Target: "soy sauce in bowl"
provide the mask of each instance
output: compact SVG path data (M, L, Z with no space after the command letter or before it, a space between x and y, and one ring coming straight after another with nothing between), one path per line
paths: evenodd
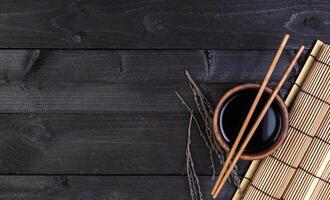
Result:
M232 146L238 133L257 93L257 89L250 88L239 92L230 97L225 103L223 107L220 112L219 123L221 132L223 137L228 144ZM282 120L280 116L279 109L277 105L273 103L258 127L248 145L245 150L246 153L256 153L266 149L268 147L276 140L281 130ZM265 93L262 96L250 122L248 127L245 132L245 136L251 128L266 102L269 97L269 94Z
M213 127L215 136L221 147L227 151L231 148L237 136L251 106L255 98L260 86L256 84L243 84L235 87L228 91L220 100L215 110L213 121ZM282 145L287 135L288 125L288 112L284 103L280 97L276 96L271 106L262 120L241 156L241 159L248 160L252 160L261 159L271 154ZM242 144L248 132L254 123L272 92L267 86L264 92L253 115L241 141Z

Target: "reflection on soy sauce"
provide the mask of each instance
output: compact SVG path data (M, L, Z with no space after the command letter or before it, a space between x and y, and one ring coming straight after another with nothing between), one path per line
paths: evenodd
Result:
M231 146L234 142L237 135L256 95L258 89L246 89L228 98L220 112L219 120L220 130L223 136L227 143ZM274 102L266 114L246 148L245 151L247 153L256 153L261 151L265 149L271 145L275 141L279 134L281 129L282 123L279 106L278 107ZM270 94L264 93L261 98L259 103L256 109L246 130L244 136L249 131L255 121L269 97Z

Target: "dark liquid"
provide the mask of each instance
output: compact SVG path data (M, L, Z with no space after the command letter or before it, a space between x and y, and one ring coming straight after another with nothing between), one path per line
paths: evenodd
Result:
M257 93L257 89L248 89L235 94L228 98L220 112L219 123L221 132L224 138L229 145L232 146L239 131ZM264 117L246 148L245 151L247 153L256 153L261 151L265 149L271 145L275 141L279 134L281 129L282 123L281 116L279 110L279 106L273 103ZM269 97L269 94L264 93L258 104L256 109L245 132L245 136L248 133Z

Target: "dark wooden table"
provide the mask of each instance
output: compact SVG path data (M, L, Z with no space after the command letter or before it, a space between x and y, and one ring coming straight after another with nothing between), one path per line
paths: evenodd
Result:
M64 200L179 199L190 199L185 172L185 148L189 115L173 92L178 91L190 105L194 104L183 70L189 70L213 104L230 88L240 83L257 82L261 80L284 33L289 33L291 37L272 82L276 81L300 44L305 44L309 49L317 38L330 42L330 4L324 1L246 1L242 0L222 1L151 0L147 1L127 0L123 1L49 0L0 0L0 135L0 199L7 200ZM192 150L205 198L209 199L209 192L213 183L207 151L196 131L193 135ZM228 184L221 195L222 199L230 199L235 189ZM296 67L295 76L307 56L303 56ZM244 167L240 167L240 174L244 174Z

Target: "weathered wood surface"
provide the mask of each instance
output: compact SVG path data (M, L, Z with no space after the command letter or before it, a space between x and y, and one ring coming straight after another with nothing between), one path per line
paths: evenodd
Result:
M0 174L128 174L185 174L185 157L184 153L186 142L189 114L126 114L103 115L97 114L23 114L0 114L0 121L0 145L0 158L1 162L0 169ZM212 173L208 151L195 127L193 132L192 145L192 150L198 173L207 175ZM244 168L240 168L240 173L244 173Z
M142 51L75 51L1 50L0 55L0 90L2 94L0 101L0 111L4 113L22 113L26 112L59 113L88 113L129 112L133 111L142 112L164 112L181 113L187 111L179 102L173 91L178 91L189 103L193 105L190 90L184 75L184 70L188 69L205 90L210 99L215 102L230 88L241 82L255 82L261 79L263 73L269 64L274 52L269 50L261 51L210 51L206 52L200 51L166 51L162 52ZM277 80L285 67L294 51L286 51L273 80Z
M131 85L124 85L118 84L114 85L94 84L80 83L76 84L50 85L44 86L39 84L35 85L21 86L0 86L0 90L2 93L0 101L0 111L4 113L94 113L101 113L142 112L188 113L187 109L181 105L180 101L173 91L178 91L193 106L193 101L189 86L185 84L174 84L159 86ZM213 100L217 99L234 84L222 84L218 86L211 85L210 91L215 94L219 94L218 98L214 97Z
M197 82L212 83L218 83L260 81L267 69L275 54L275 50L165 50L161 51L145 50L33 50L0 50L0 81L1 85L13 83L21 83L25 81L47 84L53 83L57 84L72 83L92 83L113 84L117 83L124 84L134 83L150 85L155 85L173 83L187 83L183 71L188 70ZM283 54L271 80L278 80L281 74L290 61L296 50L284 50ZM299 66L303 65L306 56L302 56L299 61Z
M146 50L18 50L1 49L0 54L0 137L0 198L5 199L104 199L154 199L156 194L160 195L160 199L190 199L185 174L185 151L189 115L186 109L173 92L178 91L193 108L194 101L183 71L189 70L213 104L230 88L243 82L258 82L263 76L275 52L274 50L166 50L160 51ZM207 150L195 129L193 133L192 150L198 174L208 176L212 174ZM285 50L272 82L276 81L296 50ZM207 196L212 183L209 177L202 177L202 186ZM224 200L230 198L234 190L229 184L223 195ZM291 77L296 75L305 59L303 56ZM243 175L247 162L240 162L239 173ZM128 192L124 191L125 186L132 189Z
M291 38L271 82L276 82L297 48L302 43L309 48L315 39L330 40L329 9L330 3L325 1L248 1L238 0L223 2L208 0L203 2L184 0L179 2L167 0L131 1L40 0L10 1L0 0L0 193L0 199L8 200L27 199L73 200L126 199L190 199L185 174L185 151L188 120L189 114L173 92L178 91L190 105L194 104L190 90L184 75L184 70L189 70L213 104L230 88L241 83L260 81L271 61L283 33L289 33ZM202 188L207 200L212 185L210 164L207 150L197 132L193 132L192 151L198 173L201 177ZM220 199L229 199L235 189L228 184ZM305 60L303 55L292 74L291 79L296 75ZM243 174L246 163L242 162L238 173ZM286 92L290 84L282 92Z
M295 48L302 43L310 46L316 38L326 40L330 39L329 33L330 29L329 20L330 12L329 8L330 4L326 1L269 1L265 2L258 0L248 1L240 0L221 2L215 0L199 1L184 0L180 1L166 0L161 1L157 0L141 1L134 0L126 1L112 1L96 0L92 1L72 0L60 0L54 1L46 0L14 0L10 1L2 0L0 11L0 29L1 35L0 48L83 48L130 49L231 49L276 49L284 33L292 34L292 39L289 43L289 48Z
M29 200L88 200L122 200L133 199L140 200L151 199L170 200L174 199L183 200L187 200L191 199L188 191L186 176L67 176L63 176L0 176L0 198L3 200L16 200L20 199ZM211 199L209 193L209 189L212 185L211 177L207 176L203 176L201 179L201 186L206 199ZM229 199L234 192L234 188L227 184L224 188L222 193L219 199Z

